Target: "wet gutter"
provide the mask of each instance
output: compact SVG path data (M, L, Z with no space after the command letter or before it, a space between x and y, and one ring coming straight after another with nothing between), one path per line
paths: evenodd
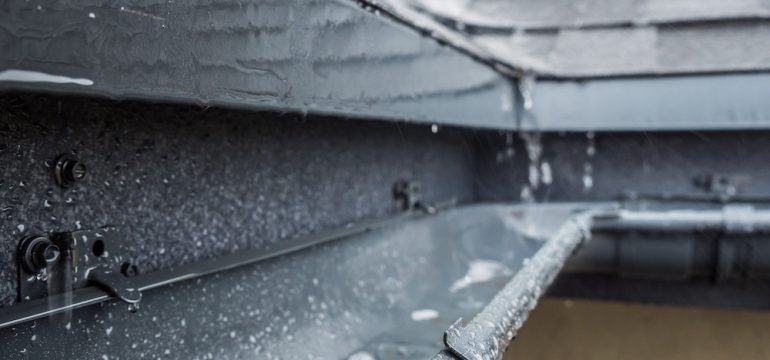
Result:
M610 230L623 232L634 231L680 232L709 230L736 234L765 233L770 231L770 211L756 209L750 205L725 205L719 210L667 210L663 211L597 210L588 210L576 213L569 217L536 253L479 314L468 322L458 319L444 334L445 349L434 356L432 360L496 360L501 358L545 290L554 280L566 262L591 236L592 231Z
M590 231L594 213L590 211L573 215L549 239L512 279L493 299L484 309L469 322L464 324L462 319L457 320L445 333L444 342L449 350L440 352L433 359L451 359L451 354L460 359L468 360L499 359L526 319L530 311L535 308L538 300L548 286L555 278L566 261L582 243L590 237Z
M129 280L141 292L217 273L301 251L312 247L362 234L413 219L417 219L454 206L454 200L443 203L434 205L427 209L416 208L406 210L388 217L352 223L342 227L280 243L266 249L251 249L212 259L197 262L163 271L159 271L140 275ZM112 300L119 296L106 289L96 286L87 287L34 300L23 302L16 305L0 309L0 329L13 326L30 321L62 313Z
M528 221L546 221L538 224L539 231L557 229L549 235L536 235L514 225L524 238L545 239L530 258L526 259L510 281L491 300L484 308L469 321L457 320L444 332L445 349L434 355L433 359L491 360L500 358L547 288L561 271L568 259L589 240L593 231L614 231L618 232L639 231L674 232L705 230L744 234L770 231L770 210L758 209L748 205L728 205L712 210L681 210L637 211L618 209L611 204L583 204L552 209L533 206L524 210L533 212L532 217L520 217L518 211L503 213L509 221L512 214L518 220L529 218L523 225L536 225ZM339 229L300 238L269 249L249 250L168 270L138 276L132 279L140 291L157 288L298 252L309 248L392 226L399 226L408 221L434 216L435 211L450 207L449 203L433 207L414 207L389 217L349 225ZM0 310L0 328L15 326L25 322L114 299L113 295L101 288L91 286L68 293L26 302ZM53 307L49 304L66 303L56 297L71 296L66 306ZM467 211L474 212L479 210L468 207ZM486 217L495 217L489 214L479 213Z

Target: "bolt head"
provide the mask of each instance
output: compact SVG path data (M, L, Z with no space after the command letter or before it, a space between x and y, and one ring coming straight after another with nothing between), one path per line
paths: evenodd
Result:
M134 277L138 275L139 273L138 267L136 265L126 262L122 264L121 269L121 273L126 277Z
M19 249L20 262L24 269L29 273L35 274L40 272L44 269L60 260L61 256L61 249L53 243L50 239L44 236L31 236L23 239L20 244Z
M41 270L56 262L60 256L60 252L59 247L47 241L46 242L42 242L34 247L32 250L32 262L37 269Z
M58 246L51 244L47 246L44 249L42 254L46 264L52 264L56 262L59 258L60 256L60 250Z
M79 181L85 178L86 174L86 168L84 164L80 162L76 161L71 165L70 170L70 174L73 180L78 181Z
M62 187L68 187L72 185L76 182L81 181L86 177L87 171L85 164L74 158L68 155L61 155L56 160L54 167L54 178L57 184Z

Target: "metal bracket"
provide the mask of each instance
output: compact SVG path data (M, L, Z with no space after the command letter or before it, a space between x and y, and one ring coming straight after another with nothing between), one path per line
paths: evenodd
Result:
M436 207L425 203L422 197L421 185L418 181L398 180L393 187L393 196L397 203L398 207L402 210L422 210L429 214L432 214L436 212Z
M73 290L90 286L97 286L129 304L135 304L141 300L141 293L130 277L136 274L137 270L125 255L119 233L111 226L97 229L62 232L27 237L21 240L18 253L19 261L19 301L22 302L58 294L66 294Z

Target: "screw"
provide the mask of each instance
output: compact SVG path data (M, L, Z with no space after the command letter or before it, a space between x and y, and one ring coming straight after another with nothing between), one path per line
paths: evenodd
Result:
M22 240L19 250L22 257L21 262L25 270L30 273L38 273L49 266L54 264L61 258L61 251L59 247L51 242L47 237L41 236L31 236Z
M137 266L128 262L124 262L121 267L121 273L126 277L133 277L137 276L139 272Z
M54 167L54 178L57 184L62 187L68 187L77 182L81 181L86 177L87 171L86 166L81 162L75 158L67 155L61 155L56 159Z
M405 210L413 208L420 202L421 194L420 183L415 181L399 180L393 185L393 196L401 209Z
M34 247L32 252L33 260L32 258L34 264L41 269L46 267L51 264L55 263L60 257L60 251L59 247L49 242L45 243L42 243Z

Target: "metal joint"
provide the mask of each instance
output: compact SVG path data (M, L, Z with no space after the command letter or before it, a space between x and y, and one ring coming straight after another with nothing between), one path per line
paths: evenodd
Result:
M127 303L134 304L140 301L141 294L131 278L139 269L125 257L119 235L115 229L107 227L94 230L81 230L26 237L19 242L19 301L22 302L62 294L66 295L74 290L90 286L97 286Z

